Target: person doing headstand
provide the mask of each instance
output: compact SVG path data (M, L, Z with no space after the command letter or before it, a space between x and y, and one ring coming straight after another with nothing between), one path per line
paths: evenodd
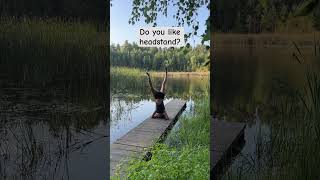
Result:
M147 71L146 73L148 76L149 84L153 95L155 99L156 105L156 109L152 115L152 118L163 118L167 120L169 120L169 118L166 112L164 104L165 90L165 86L167 79L167 67L166 69L165 76L163 81L161 87L160 91L157 90L153 87L152 82L150 76L150 75Z

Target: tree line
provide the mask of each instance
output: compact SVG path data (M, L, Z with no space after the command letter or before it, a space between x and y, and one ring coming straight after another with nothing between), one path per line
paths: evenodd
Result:
M203 65L209 61L209 49L204 45L197 45L196 47L192 47L188 46L179 48L148 48L140 47L135 43L129 43L127 41L122 45L118 45L112 44L110 48L110 66L130 67L148 70L163 71L165 67L168 67L169 71L208 71L209 67Z
M213 16L213 27L214 31L219 32L247 32L251 33L268 32L275 32L277 24L286 23L286 21L297 16L297 12L302 10L308 12L306 15L307 18L311 19L314 29L320 30L320 3L315 0L246 0L215 0L212 6Z

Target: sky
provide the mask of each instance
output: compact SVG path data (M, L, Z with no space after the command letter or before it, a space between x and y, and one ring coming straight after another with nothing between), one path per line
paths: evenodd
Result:
M132 0L113 0L112 5L110 9L110 36L111 44L118 44L123 45L126 39L129 43L137 42L138 38L137 33L139 28L144 27L152 26L152 24L146 24L142 19L134 25L128 23L129 19L131 16L132 4ZM204 33L206 27L205 22L209 15L209 11L206 6L202 6L204 7L199 8L198 13L199 28L197 37L194 35L190 37L187 43L190 43L191 46L196 46L197 44L201 44L201 39L200 35ZM176 7L170 6L168 9L168 17L162 16L158 16L157 26L178 26L178 22L176 20L172 15L176 12ZM191 32L191 28L185 25L185 33Z

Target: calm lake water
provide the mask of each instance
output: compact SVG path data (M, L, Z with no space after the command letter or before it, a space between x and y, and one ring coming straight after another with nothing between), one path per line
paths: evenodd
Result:
M219 118L229 121L245 122L247 126L245 133L245 137L246 143L240 154L237 156L230 169L234 173L238 173L242 167L242 171L253 172L258 169L258 164L253 164L254 159L258 158L256 148L257 138L260 132L265 135L270 134L270 123L275 119L262 115L269 111L263 107L271 103L272 95L278 92L276 90L280 85L280 81L294 88L300 89L304 87L305 83L304 79L303 66L293 57L293 53L298 54L298 50L293 47L271 47L265 48L243 47L224 47L219 48L218 45L214 52L215 54L215 88L214 111L218 113ZM300 48L302 56L306 63L319 70L320 70L320 60L319 56L315 57L313 53L313 48Z
M147 76L135 77L115 76L111 75L111 108L110 143L112 143L138 125L151 115L155 109L155 103L152 96L148 82ZM193 100L199 95L203 94L208 90L209 80L207 76L200 77L196 76L185 76L173 77L169 75L167 82L167 90L165 103L169 102L171 99L178 98L188 100L186 111L182 114L192 113L193 107ZM153 78L153 84L155 88L159 88L164 77Z
M107 109L107 82L104 76L96 77L90 76L87 70L92 68L86 64L73 64L74 71L69 71L67 74L64 68L68 65L55 64L48 65L30 64L13 65L5 63L1 65L0 84L0 179L100 179L107 176L108 172L107 154L109 146L108 141L108 130L109 130ZM80 76L77 70L82 68L82 73L87 73ZM101 72L104 71L102 67Z
M108 174L109 124L108 125L109 110L108 75L106 49L108 40L106 32L97 32L95 25L88 22L83 24L71 20L67 22L44 18L26 18L22 21L15 18L1 19L0 48L0 179L33 179L38 180L97 179L106 179Z

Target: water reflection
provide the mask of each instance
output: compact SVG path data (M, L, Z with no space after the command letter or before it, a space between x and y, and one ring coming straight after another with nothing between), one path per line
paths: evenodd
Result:
M278 81L286 82L290 86L299 88L304 86L304 81L303 68L292 57L292 53L296 50L292 49L270 48L261 49L233 48L227 49L216 49L215 53L216 59L215 65L216 67L215 95L214 104L217 111L225 111L225 109L237 109L241 111L253 113L258 105L267 102L270 98L271 94L275 87L279 85ZM303 49L305 58L309 63L313 62L312 49ZM315 63L314 66L320 67L320 63Z
M1 77L5 77L11 74L10 78L5 78L1 79L1 86L0 93L1 97L0 104L0 171L1 179L19 179L23 178L32 179L98 179L102 177L106 177L107 171L107 149L109 144L107 142L108 135L107 108L106 102L107 96L107 90L106 85L102 84L103 76L95 79L88 76L77 76L77 72L69 73L74 77L71 79L65 78L65 80L57 78L52 72L57 72L58 67L65 67L60 64L56 67L52 66L29 65L24 65L23 70L10 65L5 66L6 71L1 71ZM53 76L49 77L40 75L46 71ZM24 80L20 79L22 74L26 74ZM94 169L95 173L91 173L89 167ZM86 66L78 64L74 66ZM35 73L35 76L29 75Z
M249 172L254 173L262 169L266 164L256 164L264 161L260 159L263 153L267 153L267 149L261 149L260 142L269 142L267 138L271 136L271 129L276 132L278 128L274 125L278 120L270 106L280 102L283 94L294 106L298 100L290 98L290 92L283 92L286 90L280 86L287 86L302 90L305 86L303 68L291 55L297 50L295 48L277 47L260 48L248 47L236 47L220 48L215 49L215 80L214 85L215 91L212 110L218 114L219 118L229 121L245 122L247 125L245 136L246 143L240 154L236 158L232 165L231 171L235 172ZM304 61L320 71L320 63L313 54L313 48L300 48ZM287 118L285 127L289 127L295 122L290 122L291 118Z

